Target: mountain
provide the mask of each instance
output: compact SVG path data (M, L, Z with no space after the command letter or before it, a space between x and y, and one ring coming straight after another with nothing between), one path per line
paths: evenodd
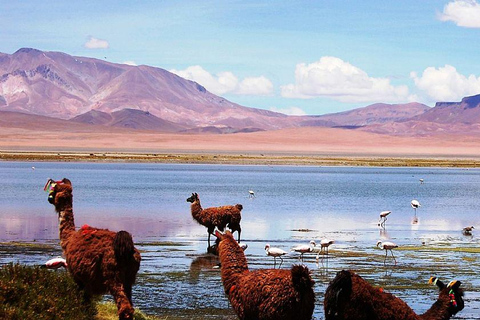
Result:
M244 107L210 93L202 86L195 82L187 80L160 68L145 66L133 66L113 63L91 58L69 56L64 53L43 51L27 48L23 48L12 54L0 54L0 111L14 111L65 119L71 119L86 113L74 121L101 121L92 119L100 115L87 114L92 111L110 114L126 109L142 110L164 121L159 126L164 127L166 123L175 124L182 128L209 127L229 127L235 130L267 130L295 126L295 120L283 114L260 109ZM116 123L111 119L105 123ZM136 113L131 115L138 117ZM139 124L130 123L134 126Z
M362 127L370 125L402 121L423 114L431 108L423 104L412 102L414 103L400 104L389 104L379 103L356 109L343 112L317 116L313 119L308 119L301 124L304 126L316 126L339 127L351 128Z
M187 127L156 117L147 111L143 111L134 109L124 109L122 110L116 111L109 113L93 110L81 115L72 118L71 121L75 122L98 125L145 130L150 130L164 132L177 132L188 129Z
M91 58L71 56L65 53L42 51L36 49L22 48L12 54L0 53L0 112L13 112L61 119L71 123L95 125L86 128L112 127L161 132L202 133L231 133L265 131L296 127L325 127L353 129L389 135L420 136L452 133L458 135L480 135L480 95L466 97L459 102L438 102L434 108L418 103L396 104L379 103L348 111L316 116L289 116L280 113L238 105L211 93L198 83L184 79L163 69L143 65L137 66L118 64ZM34 117L29 117L29 121L35 122Z
M471 135L480 136L480 95L476 95L464 98L459 102L437 102L435 106L416 116L398 121L381 124L376 124L362 128L362 130L377 133L395 135L414 136L441 135L449 134L462 135Z

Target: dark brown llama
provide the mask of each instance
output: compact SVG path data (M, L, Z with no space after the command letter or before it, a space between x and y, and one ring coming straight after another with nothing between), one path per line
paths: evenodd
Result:
M219 251L221 266L221 276L225 292L233 308L240 319L279 320L311 320L314 308L315 296L313 289L313 283L307 266L295 265L290 270L274 269L262 269L249 271L246 258L242 249L228 230L223 235L217 231L216 235L220 240Z
M238 241L240 242L241 227L240 227L242 204L231 205L202 209L199 197L197 193L192 193L192 196L185 201L191 202L191 213L193 218L199 223L207 228L208 236L208 247L210 247L210 236L214 233L215 227L220 231L224 231L227 226L232 232L238 231Z
M331 281L326 291L324 303L325 317L326 320L436 320L446 320L464 308L463 291L460 287L461 281L453 281L446 285L435 277L432 277L429 282L437 285L439 289L439 296L437 300L428 311L421 315L417 315L403 300L372 286L366 281L358 275L351 271L343 271L337 273L336 278Z
M53 187L50 192L48 200L54 205L59 217L60 243L67 262L69 272L80 287L84 289L87 296L111 293L117 305L119 320L133 319L134 309L132 305L132 289L140 264L141 257L139 251L135 248L131 235L125 231L113 232L106 229L99 229L85 225L78 230L75 229L73 210L73 203L72 186L70 180L64 178L62 181L53 182Z

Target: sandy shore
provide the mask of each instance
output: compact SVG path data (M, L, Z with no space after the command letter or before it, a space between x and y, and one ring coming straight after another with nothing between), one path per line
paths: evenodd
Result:
M175 134L102 127L93 133L89 126L52 127L18 124L13 123L0 127L0 160L9 161L77 161L185 163L284 165L403 166L479 167L480 167L480 138L472 136L436 135L426 137L391 136L352 130L329 128L295 128L264 132L228 134Z
M16 152L0 151L0 161L26 161L39 162L43 161L74 162L126 162L149 163L181 163L204 164L227 164L250 165L300 165L323 166L377 166L400 167L452 167L471 168L480 167L480 159L419 158L381 157L355 157L351 156L337 157L329 157L309 155L254 154L186 153L164 153L160 154L152 153L107 153L57 152Z

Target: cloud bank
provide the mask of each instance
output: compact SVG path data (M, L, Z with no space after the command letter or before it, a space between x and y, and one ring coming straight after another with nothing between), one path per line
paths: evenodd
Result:
M403 85L399 86L393 86L388 78L377 78L371 77L364 71L339 58L328 56L324 56L319 61L309 64L301 63L296 65L295 74L295 83L281 86L281 96L288 98L295 98L306 99L320 97L326 97L343 102L376 102L380 101L389 102L397 102L407 100L409 94L407 86Z
M473 0L456 0L445 5L443 12L439 16L440 21L452 21L457 25L461 27L472 28L480 28L480 4Z
M476 95L480 93L480 78L472 74L467 77L467 76L460 74L452 65L446 65L443 67L437 68L433 67L429 67L424 70L421 76L418 76L416 72L412 72L411 76L417 88L425 92L429 97L435 101L457 101L466 96Z
M100 39L98 39L94 37L90 37L86 43L84 45L85 48L90 49L105 49L109 48L109 44L108 41Z
M197 65L198 66L191 66L183 70L177 70L173 69L169 71L186 79L194 81L202 85L209 91L217 95L222 95L228 93L243 95L271 95L273 92L273 85L271 81L264 76L256 77L247 77L240 81L233 73L227 71L218 73L214 75Z

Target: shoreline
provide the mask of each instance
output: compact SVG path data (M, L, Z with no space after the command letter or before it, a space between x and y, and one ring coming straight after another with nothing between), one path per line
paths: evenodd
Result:
M193 152L172 152L158 153L136 152L82 152L28 151L0 151L0 161L50 162L93 162L116 163L168 163L191 164L220 164L243 165L294 165L317 166L353 166L376 167L431 167L480 168L480 159L474 158L430 157L397 157L338 155L333 156L306 154L302 155L294 154L238 153L217 153L207 152L203 153Z

